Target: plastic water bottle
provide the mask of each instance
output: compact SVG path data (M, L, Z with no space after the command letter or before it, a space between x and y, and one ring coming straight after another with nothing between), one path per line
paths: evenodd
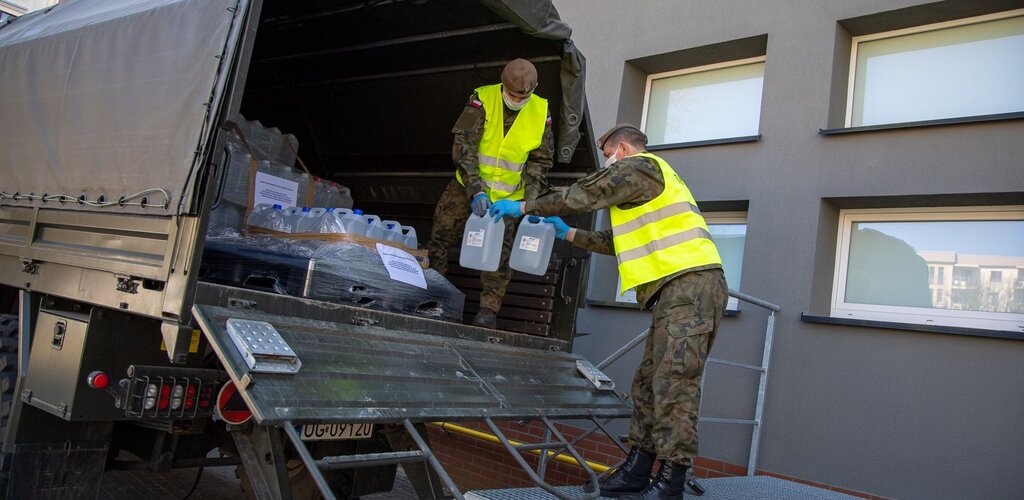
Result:
M385 230L379 216L375 215L363 215L362 218L367 225L366 233L365 235L370 238L383 241L386 239Z
M255 223L251 225L277 231L286 232L285 227L283 209L280 204L275 204L269 209L264 210L257 215L253 217Z
M334 206L347 208L351 208L353 205L353 200L350 189L346 186L341 185L337 183L332 183L332 187L336 190L336 200Z
M306 214L310 210L306 207L289 207L283 210L284 218L284 223L287 232L297 233L298 223Z
M554 242L556 235L554 225L550 223L544 223L539 217L536 222L531 222L532 217L526 217L521 221L514 240L509 262L512 269L526 273L543 276L547 271Z
M478 216L472 213L466 223L462 244L460 258L460 263L462 267L484 271L496 271L499 265L505 228L505 223L502 217L496 223L491 216Z
M382 222L385 232L385 239L390 242L401 243L404 241L404 237L402 233L402 225L396 221L390 220L386 220Z
M418 249L418 244L417 235L414 227L410 226L402 226L403 236L403 244L407 247L414 249Z
M298 233L309 233L316 232L315 229L326 210L321 207L313 207L308 210L303 218L298 221L297 226L293 232Z
M316 176L314 183L314 191L313 206L330 206L329 194L324 180Z

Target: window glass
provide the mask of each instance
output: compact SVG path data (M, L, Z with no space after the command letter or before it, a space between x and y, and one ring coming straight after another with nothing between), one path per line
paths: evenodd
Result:
M1024 265L1024 210L1004 213L1001 217L989 219L983 213L967 215L960 221L955 214L915 214L901 218L899 212L879 216L869 213L844 215L844 234L841 238L839 295L836 307L839 315L880 319L1014 330L1017 322L1024 326L1024 287L1019 286Z
M708 227L722 260L723 269L729 288L737 291L741 290L741 285L743 254L745 245L746 224L741 222L715 222L715 215L711 213L708 217ZM738 310L738 300L730 296L728 306L729 310Z
M856 47L852 103L849 126L859 126L929 120L1024 111L1024 16L1016 17L859 42Z
M689 70L684 74L652 75L649 81L649 93L647 106L645 110L644 127L651 145L680 143L758 135L765 62L754 63L707 70Z

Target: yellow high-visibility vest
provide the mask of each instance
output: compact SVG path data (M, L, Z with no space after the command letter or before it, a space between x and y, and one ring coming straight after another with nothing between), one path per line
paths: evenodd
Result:
M484 108L486 120L478 151L479 174L485 186L485 191L492 201L507 199L515 201L522 200L524 196L524 187L522 181L522 175L529 153L541 145L548 112L548 104L546 100L534 94L519 112L507 135L504 131L504 108L501 92L501 83L477 88L476 92ZM457 169L456 177L461 184L465 185Z
M662 193L652 200L634 208L624 209L614 206L610 208L613 241L623 292L640 284L652 282L661 278L689 269L721 263L721 259L704 220L690 191L674 170L661 158L649 153L633 155L652 159L659 167L665 180L665 187Z

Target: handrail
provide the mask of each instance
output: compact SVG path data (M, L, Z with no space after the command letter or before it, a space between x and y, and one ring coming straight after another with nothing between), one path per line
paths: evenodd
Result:
M467 436L497 444L501 444L501 441L494 435L474 429L446 422L431 422L428 424L446 431ZM548 457L560 462L582 468L582 466L572 457L550 451L547 452ZM607 471L610 467L606 465L586 460L586 464L592 468L595 472L600 473ZM508 441L514 446L522 445L524 443L513 440ZM529 452L538 456L541 454L539 450L529 450Z
M770 310L774 312L778 312L782 309L780 306L748 294L731 289L728 290L729 295L738 299Z
M751 295L730 289L727 294L738 299L769 310L765 332L765 341L762 356L761 366L746 365L734 362L712 358L708 358L706 362L755 370L760 372L754 418L750 420L742 419L728 419L709 417L699 417L700 421L725 424L744 424L753 426L750 451L748 458L747 475L755 475L759 452L760 438L766 393L766 386L769 369L773 343L775 319L776 313L782 310L780 306ZM597 365L598 369L602 370L622 357L644 341L650 335L650 328L644 330ZM703 393L704 376L701 380L701 388Z

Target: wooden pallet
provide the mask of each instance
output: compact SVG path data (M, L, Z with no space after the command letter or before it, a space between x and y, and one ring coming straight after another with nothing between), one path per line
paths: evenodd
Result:
M561 261L558 256L553 255L546 274L541 276L514 271L497 318L497 328L503 330L545 336L549 336L554 302L560 277ZM480 271L464 268L458 265L459 257L457 250L449 253L449 265L446 277L467 296L463 312L464 323L469 324L478 311L481 290Z

